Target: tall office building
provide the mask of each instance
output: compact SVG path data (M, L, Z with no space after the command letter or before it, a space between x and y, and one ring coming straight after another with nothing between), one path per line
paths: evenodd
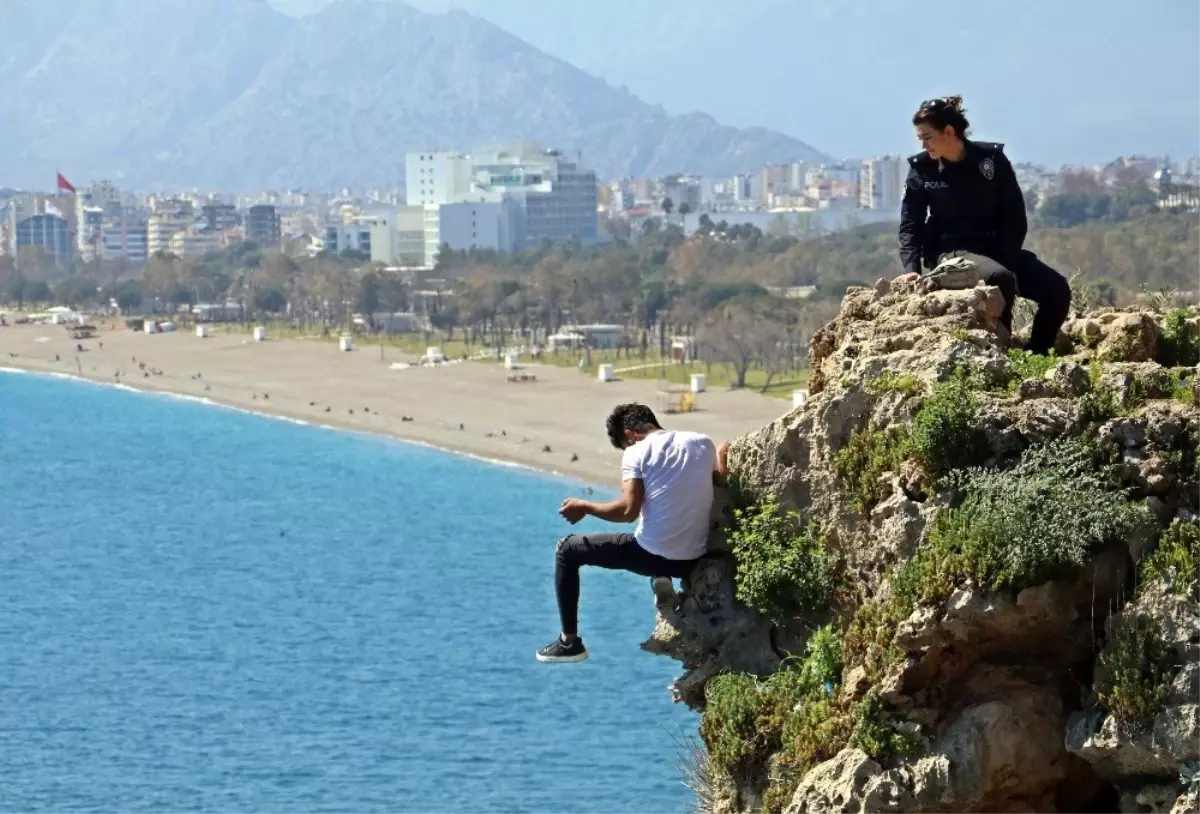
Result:
M908 171L907 162L902 158L884 156L863 161L859 175L859 204L861 208L891 210L899 211Z
M16 222L15 241L18 258L23 247L40 247L54 257L56 264L60 265L70 260L73 255L68 219L52 214L37 214Z
M267 248L280 246L281 238L281 222L275 206L266 204L252 205L245 218L246 240Z

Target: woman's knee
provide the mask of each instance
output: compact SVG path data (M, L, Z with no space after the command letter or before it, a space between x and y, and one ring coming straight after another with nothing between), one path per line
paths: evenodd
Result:
M997 265L997 267L989 273L985 279L985 284L998 287L1008 303L1012 303L1019 292L1016 275L1012 272L1005 268Z

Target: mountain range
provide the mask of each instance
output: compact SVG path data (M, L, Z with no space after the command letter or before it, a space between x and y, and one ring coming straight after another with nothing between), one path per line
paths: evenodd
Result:
M1106 162L1121 154L1188 156L1200 153L1200 76L1200 3L1190 0L978 0L946 6L902 0L404 0L425 11L463 10L489 21L540 49L676 114L702 109L730 126L758 125L803 137L840 157L906 153L918 149L909 121L921 99L952 94L964 95L975 135L982 140L1004 142L1011 159L1048 165ZM332 0L268 0L277 8L299 16L317 11Z
M393 186L401 182L407 149L467 149L478 142L529 138L582 154L584 164L596 168L602 177L661 175L685 170L717 175L758 169L764 162L825 159L820 151L790 136L763 128L733 129L702 113L673 115L541 51L491 23L462 11L431 15L400 2L340 0L298 20L259 0L17 0L0 6L0 184L45 188L55 169L80 182L106 177L136 188L192 187L230 189L266 187L334 188L345 185Z

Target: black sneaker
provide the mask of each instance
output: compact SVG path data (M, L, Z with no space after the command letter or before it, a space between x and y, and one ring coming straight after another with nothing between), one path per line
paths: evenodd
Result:
M535 655L538 661L545 663L573 663L585 661L588 657L588 653L580 637L575 637L570 644L563 643L561 636L552 643L537 651Z

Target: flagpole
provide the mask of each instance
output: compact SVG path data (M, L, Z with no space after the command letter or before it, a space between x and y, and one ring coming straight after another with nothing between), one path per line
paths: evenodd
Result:
M13 262L14 272L19 272L19 248L17 232L15 209L15 200L10 199L8 203L8 209L11 237L11 245L13 256Z

